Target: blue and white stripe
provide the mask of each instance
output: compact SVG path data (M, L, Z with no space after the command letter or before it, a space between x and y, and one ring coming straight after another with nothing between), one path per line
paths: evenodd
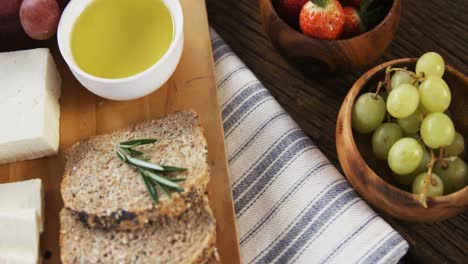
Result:
M212 44L216 68L216 75L225 133L228 158L232 180L232 184L243 263L396 263L407 252L408 244L358 196L349 184L330 163L281 107L252 73L237 57L216 33L212 31Z

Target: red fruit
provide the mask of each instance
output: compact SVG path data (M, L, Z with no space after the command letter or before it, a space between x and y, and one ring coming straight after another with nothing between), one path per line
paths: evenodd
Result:
M345 19L343 30L343 37L347 38L356 36L361 34L365 32L366 31L366 27L364 26L363 21L360 16L358 11L353 7L351 7L347 6L343 8Z
M276 8L278 13L280 17L284 20L291 26L297 28L299 28L299 15L304 4L310 0L280 0L276 2L278 3Z
M61 12L58 4L56 0L23 0L20 10L20 18L22 26L25 32L32 38L38 40L44 40L49 38L56 33L60 17Z
M311 0L305 4L301 11L299 21L301 30L305 35L316 38L332 40L337 39L341 36L343 30L344 20L344 13L341 4L336 0Z

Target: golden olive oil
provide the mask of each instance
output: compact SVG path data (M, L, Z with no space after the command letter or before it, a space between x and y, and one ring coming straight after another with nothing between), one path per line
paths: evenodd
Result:
M161 0L95 0L86 8L78 18L73 28L71 36L71 50L76 63L82 70L97 77L113 79L128 77L144 71L149 68L159 60L169 48L174 34L173 20L170 11Z

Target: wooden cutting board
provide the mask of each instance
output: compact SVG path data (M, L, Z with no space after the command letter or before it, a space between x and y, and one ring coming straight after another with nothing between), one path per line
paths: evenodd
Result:
M60 71L63 81L62 88L60 126L60 152L57 156L23 162L0 165L0 182L10 182L42 177L45 191L45 231L41 238L41 253L44 257L44 263L60 263L59 240L59 212L63 206L60 190L60 186L65 162L64 153L67 148L79 140L98 134L106 133L129 125L133 123L162 115L183 109L194 109L199 113L208 143L208 161L211 168L211 179L209 191L213 209L217 222L217 246L223 263L240 263L239 247L230 181L225 150L224 136L214 73L214 67L205 2L201 0L180 0L184 12L185 40L183 55L177 69L171 79L161 88L152 94L140 99L123 102L111 101L100 98L87 91L73 76L62 59L55 43L50 45L56 63Z

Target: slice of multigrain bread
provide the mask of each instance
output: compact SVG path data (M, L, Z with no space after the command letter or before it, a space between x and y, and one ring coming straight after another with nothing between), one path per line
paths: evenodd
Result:
M70 209L62 209L60 216L60 229L61 259L64 264L99 263L183 263L220 263L215 246L216 228L215 221L206 201L195 205L180 215L174 218L162 217L140 229L131 231L119 230L107 230L91 228L77 220Z
M93 227L124 230L133 229L144 226L148 222L157 220L161 216L175 217L188 209L192 204L197 202L206 191L206 187L209 180L209 168L207 164L207 156L206 141L199 123L197 114L191 111L182 111L161 118L143 122L113 133L94 137L77 143L68 150L64 177L62 182L61 191L65 207L77 212L77 217L83 222ZM172 192L172 200L165 195L159 195L159 204L155 204L149 195L138 171L133 167L124 163L116 157L114 147L116 143L134 139L148 139L158 139L156 143L138 147L138 149L151 159L150 162L169 166L185 167L188 171L173 173L168 177L183 178L187 179L179 184L186 190L181 193Z

